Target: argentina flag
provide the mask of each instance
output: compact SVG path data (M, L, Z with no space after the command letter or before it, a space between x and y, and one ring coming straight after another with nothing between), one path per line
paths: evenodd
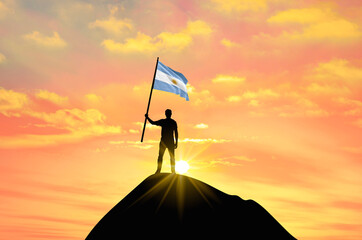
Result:
M155 76L154 87L152 88L159 90L174 93L184 98L188 101L189 101L189 97L188 97L186 85L188 81L184 76L184 75L168 67L159 61L158 61L156 74Z

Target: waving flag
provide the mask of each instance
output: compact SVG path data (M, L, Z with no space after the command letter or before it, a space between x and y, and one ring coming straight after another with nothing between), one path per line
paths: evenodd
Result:
M184 76L184 75L168 67L159 61L158 61L156 73L155 77L154 86L153 88L159 90L174 93L181 96L182 97L189 101L189 97L188 97L186 85L188 81Z
M141 139L141 143L143 141L146 125L148 112L149 112L150 105L153 89L174 93L184 98L189 102L189 97L188 97L186 85L188 81L184 76L184 75L168 67L159 61L159 57L158 56L155 69L150 93L146 112Z

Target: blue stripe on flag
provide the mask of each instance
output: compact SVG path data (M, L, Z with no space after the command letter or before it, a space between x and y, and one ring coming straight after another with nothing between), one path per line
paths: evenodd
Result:
M178 95L179 95L184 98L188 101L189 101L189 98L187 93L183 91L179 88L175 86L171 85L159 80L155 79L154 85L154 89L169 92L174 93Z
M158 64L157 70L161 71L168 75L173 76L171 77L177 78L183 81L185 84L186 85L188 81L184 76L183 74L173 70L173 69L170 68L165 65L159 61Z

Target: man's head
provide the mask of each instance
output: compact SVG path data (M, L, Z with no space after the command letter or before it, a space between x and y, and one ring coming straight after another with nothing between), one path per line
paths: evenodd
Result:
M172 112L170 109L166 109L165 112L165 114L167 118L171 118Z

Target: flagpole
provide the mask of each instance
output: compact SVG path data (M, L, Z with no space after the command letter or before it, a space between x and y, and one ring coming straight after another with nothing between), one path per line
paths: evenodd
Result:
M159 61L159 57L157 57L157 60L154 73L153 79L150 92L147 108L146 115L147 115L149 111L150 103L152 95L155 79L156 74L157 70L158 63ZM143 142L144 135L146 126L147 118L145 117L143 129L142 133L141 142Z

